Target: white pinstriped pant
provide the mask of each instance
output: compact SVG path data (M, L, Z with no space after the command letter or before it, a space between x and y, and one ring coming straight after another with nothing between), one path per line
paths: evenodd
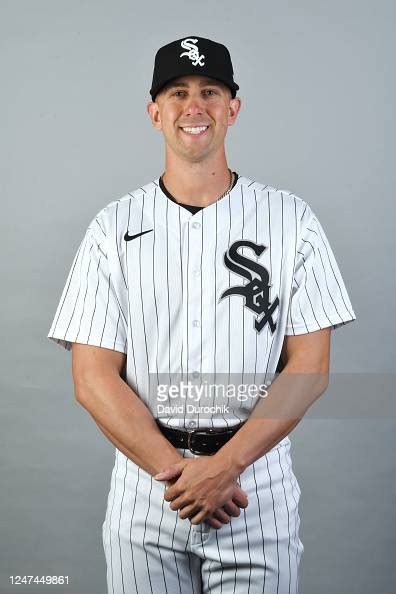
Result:
M103 543L107 566L107 582L108 594L205 594L209 593L236 594L298 594L298 569L304 547L299 538L299 519L298 506L301 491L293 471L290 453L290 441L287 436L269 452L247 468L239 477L238 482L249 498L249 505L239 516L217 530L205 523L195 526L191 525L188 519L180 519L163 498L165 486L156 480L117 449L108 498L106 514L102 527ZM179 449L184 457L195 457L189 450Z

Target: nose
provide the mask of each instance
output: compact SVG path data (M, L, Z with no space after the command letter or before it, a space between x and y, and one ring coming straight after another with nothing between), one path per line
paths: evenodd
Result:
M202 114L202 113L204 109L203 101L202 97L198 94L195 94L190 96L190 97L187 101L185 107L185 114L187 115L191 115Z

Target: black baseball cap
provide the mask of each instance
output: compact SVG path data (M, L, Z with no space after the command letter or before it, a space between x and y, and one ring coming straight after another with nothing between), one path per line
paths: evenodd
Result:
M230 88L233 99L239 87L233 79L233 69L230 54L225 45L205 38L192 35L172 42L160 48L156 53L152 83L150 91L153 102L158 93L167 83L176 78L187 75L196 74L209 77L220 81Z

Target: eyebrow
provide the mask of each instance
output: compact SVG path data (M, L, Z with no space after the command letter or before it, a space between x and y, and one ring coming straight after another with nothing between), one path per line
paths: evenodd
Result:
M199 82L200 87L207 86L214 86L219 88L223 88L223 87L222 83L215 81L212 79L204 79L206 80ZM172 81L165 85L165 92L175 87L189 87L188 83Z

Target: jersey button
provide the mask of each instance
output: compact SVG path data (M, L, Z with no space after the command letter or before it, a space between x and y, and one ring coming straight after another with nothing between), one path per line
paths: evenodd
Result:
M196 277L198 277L199 276L201 271L199 270L201 269L196 269L193 271L193 275Z
M193 322L192 323L194 327L200 327L200 321L198 320L193 320Z
M199 373L198 371L194 371L192 374L192 376L194 379L198 378L200 374Z
M196 426L196 422L194 421L190 421L188 424L188 426L192 428Z
M201 226L202 225L198 222L194 222L192 225L193 228L195 229L199 229Z

